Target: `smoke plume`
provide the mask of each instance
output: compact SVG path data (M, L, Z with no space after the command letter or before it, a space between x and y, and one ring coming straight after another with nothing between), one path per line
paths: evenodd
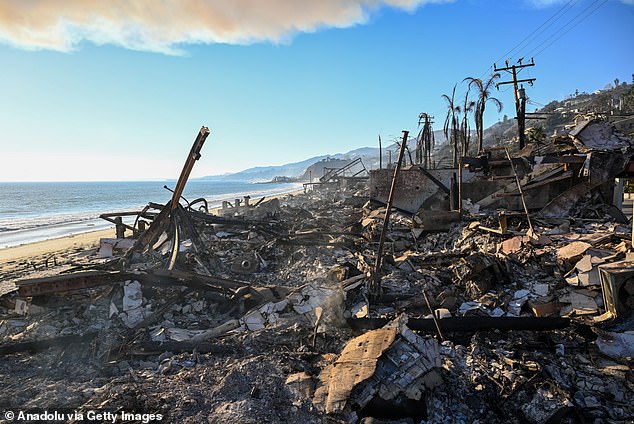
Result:
M225 43L232 44L249 44L259 42L281 43L289 40L294 34L332 27L342 28L365 22L373 11L386 7L412 11L423 4L452 2L452 0L104 0L0 0L0 41L20 48L33 50L46 49L68 52L78 49L82 42L90 42L98 45L109 44L121 46L128 49L178 54L182 46L189 44Z

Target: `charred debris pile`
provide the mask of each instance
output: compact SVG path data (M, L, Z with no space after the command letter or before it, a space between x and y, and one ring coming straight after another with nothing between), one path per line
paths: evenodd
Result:
M604 122L593 121L576 128L568 138L511 155L498 149L476 158L462 158L458 169L428 170L417 164L401 167L402 153L394 169L370 171L369 181L358 179L341 184L326 184L280 199L238 202L210 215L203 198L184 205L178 200L209 131L201 128L168 204L152 204L137 213L134 225L124 224L121 213L103 217L117 223L117 239L103 239L99 250L79 261L61 262L46 276L21 275L0 299L0 373L3 383L0 408L54 408L162 413L173 422L532 422L630 422L634 416L633 325L634 264L631 223L613 203L614 179L630 173L631 141L611 132Z

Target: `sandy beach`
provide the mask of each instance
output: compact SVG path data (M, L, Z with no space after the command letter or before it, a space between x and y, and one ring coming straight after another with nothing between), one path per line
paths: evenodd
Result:
M2 249L0 249L0 266L4 266L11 263L51 253L63 251L70 249L84 249L97 247L100 239L108 237L114 237L114 226L113 228L66 236Z
M65 236L57 238L0 249L0 273L8 267L11 268L16 264L29 260L38 260L47 255L56 254L62 255L67 251L80 249L84 250L98 247L101 238L111 238L115 237L115 230L113 225L111 228L72 235ZM266 197L266 201L290 195L296 195L303 192L303 190L297 190L292 192ZM216 214L220 208L210 209L210 213Z

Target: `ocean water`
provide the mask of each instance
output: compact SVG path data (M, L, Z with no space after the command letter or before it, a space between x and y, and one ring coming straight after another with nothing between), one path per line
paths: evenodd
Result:
M172 193L162 187L166 185L173 189L177 181L159 181L127 182L38 182L0 183L0 249L26 243L113 227L109 223L97 217L103 213L140 210L150 202L165 204L171 197ZM291 192L301 188L301 184L294 183L284 184L258 184L242 181L221 181L189 180L182 195L189 201L202 197L208 200L210 208L221 205L222 200L232 201L245 195L250 195L254 201L261 197Z

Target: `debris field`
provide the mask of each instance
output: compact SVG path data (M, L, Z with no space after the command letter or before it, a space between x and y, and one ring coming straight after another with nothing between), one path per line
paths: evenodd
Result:
M463 158L459 177L445 184L441 173L425 169L423 177L432 188L414 212L398 203L412 205L411 198L398 197L398 180L422 164L401 165L402 156L392 170L365 178L340 178L281 198L237 202L211 214L203 202L179 203L182 191L209 131L202 127L168 204L149 203L132 225L116 220L118 238L103 239L99 247L62 256L44 256L5 268L0 287L0 409L102 411L161 414L165 422L306 423L498 423L625 423L634 420L634 317L634 263L631 222L613 204L605 189L630 163L629 140L610 138L602 144L557 146L556 152L526 152L513 157ZM383 198L371 181L386 174L391 178L390 198ZM478 199L463 178L476 188L478 179L492 183L489 194ZM558 157L557 162L534 161L534 157ZM536 199L549 190L549 199Z

